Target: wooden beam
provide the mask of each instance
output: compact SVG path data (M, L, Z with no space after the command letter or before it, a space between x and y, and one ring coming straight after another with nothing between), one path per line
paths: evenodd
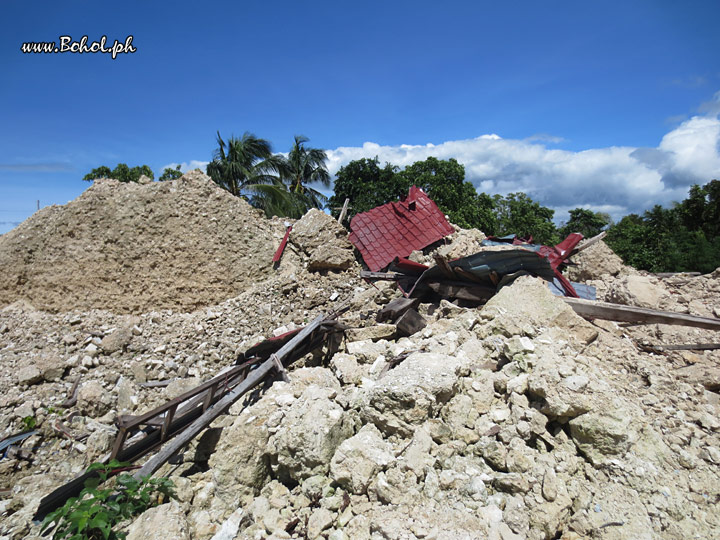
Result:
M702 275L700 272L662 272L658 273L651 274L660 278L665 278L678 276L685 277L696 277Z
M284 358L319 326L325 319L326 315L320 315L306 326L271 357L254 370L250 371L246 379L206 411L156 455L143 465L133 476L137 479L151 475L155 472L173 455L186 445L216 419L227 411L241 396L261 382L269 372L277 369L277 362L281 363Z
M569 257L586 249L605 238L607 234L607 231L603 231L597 235L587 240L575 248L568 257Z
M580 316L591 319L600 319L643 324L664 324L694 327L720 331L720 319L715 319L684 314L616 304L572 298L561 297Z
M658 344L649 346L653 349L661 352L665 351L694 350L700 351L701 350L715 350L720 349L720 343L698 343L694 344L689 344L667 345Z
M349 198L346 198L343 205L341 212L338 219L338 223L342 224L345 218L348 209L348 205L350 200Z
M360 271L360 277L364 279L389 280L387 281L398 280L406 276L403 274L392 272L380 272L364 271Z

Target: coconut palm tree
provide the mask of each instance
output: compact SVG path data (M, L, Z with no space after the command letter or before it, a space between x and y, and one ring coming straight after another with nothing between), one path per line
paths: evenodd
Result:
M207 174L219 185L234 195L246 198L253 206L263 209L268 216L275 215L287 216L302 212L297 198L292 196L280 178L286 174L287 168L286 160L280 155L273 154L270 143L246 131L241 138L231 137L225 142L218 131L217 136L218 148L214 151L213 160L207 167Z
M305 147L305 143L310 140L306 137L297 134L294 138L294 143L289 153L284 167L281 173L281 177L288 187L289 191L298 199L299 203L305 206L305 211L311 208L322 208L327 202L327 197L315 189L309 186L310 183L318 183L325 187L330 187L330 175L325 164L328 156L324 150Z

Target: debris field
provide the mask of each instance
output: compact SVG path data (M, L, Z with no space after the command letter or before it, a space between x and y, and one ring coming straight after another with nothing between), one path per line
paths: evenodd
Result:
M398 238L383 244L382 257L363 265L367 250L384 240L364 233L374 225L363 222L350 234L331 217L315 209L297 221L270 220L195 170L174 181L139 185L100 180L69 205L43 209L0 240L0 538L41 538L38 516L49 496L81 476L91 463L122 453L143 437L153 445L132 459L145 470L174 481L177 497L120 526L130 540L304 538L333 540L496 539L720 539L720 269L708 275L653 276L628 267L598 238L567 249L549 246L541 255L522 245L483 246L484 233L447 225L446 236L388 259L388 246L404 247ZM400 205L402 213L426 208L422 191ZM594 294L596 300L572 299L562 280ZM386 223L379 231L398 233Z

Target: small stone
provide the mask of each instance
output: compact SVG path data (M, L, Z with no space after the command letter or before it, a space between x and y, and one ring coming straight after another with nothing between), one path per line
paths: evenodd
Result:
M30 365L20 369L17 373L18 381L19 385L32 385L37 383L41 381L42 377L40 370L34 365Z
M500 474L495 477L493 485L497 490L508 493L526 493L531 488L528 481L521 473L509 473L505 474Z
M572 391L579 392L586 388L589 382L588 377L581 375L573 375L563 379L561 384Z
M546 470L543 478L542 491L543 496L547 501L552 502L557 498L558 490L557 482L557 478L554 469L550 468Z
M313 511L308 520L307 528L308 538L313 539L318 538L323 530L330 528L333 522L334 517L334 513L324 508L318 508Z

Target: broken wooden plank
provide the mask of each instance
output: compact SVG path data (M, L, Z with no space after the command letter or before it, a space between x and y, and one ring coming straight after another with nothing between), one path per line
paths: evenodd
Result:
M697 343L695 344L689 344L667 345L658 344L649 346L658 351L662 351L695 350L715 350L720 349L720 343Z
M590 247L605 238L607 234L607 231L603 231L597 235L587 240L583 243L575 248L570 254L569 257L578 253Z
M360 271L360 277L364 279L388 280L390 281L394 280L398 280L406 276L400 273L390 272L380 272L364 271Z
M407 310L417 308L420 302L419 298L408 298L402 297L393 300L379 310L376 316L376 322L381 323L389 320L394 321L404 314Z
M77 403L77 399L80 381L82 376L78 376L73 385L71 389L68 397L60 406L64 408L69 408L73 406Z
M166 379L164 380L156 380L144 382L139 384L140 387L145 388L156 388L165 387L169 385L172 381L178 379Z
M343 205L341 212L338 218L338 223L342 224L344 220L347 213L349 203L350 199L346 198Z
M403 336L410 336L423 329L427 326L426 320L414 309L409 309L397 320L396 324L397 332Z
M685 277L696 277L702 275L701 272L662 272L658 273L653 273L654 276L661 278L665 278L678 276Z
M241 396L261 382L270 371L277 369L277 362L281 363L284 358L319 326L325 319L326 315L320 315L306 326L271 357L254 370L250 371L246 379L240 384L228 393L193 422L171 442L137 471L134 476L137 480L151 475L158 469L173 455L186 445L218 417L226 412Z
M562 297L565 302L579 315L586 318L645 324L662 324L686 326L714 330L720 330L720 319L715 319L672 312L615 304L604 302Z
M451 279L456 279L457 277L453 270L450 266L446 257L439 255L435 255L434 259L438 268L446 278Z

